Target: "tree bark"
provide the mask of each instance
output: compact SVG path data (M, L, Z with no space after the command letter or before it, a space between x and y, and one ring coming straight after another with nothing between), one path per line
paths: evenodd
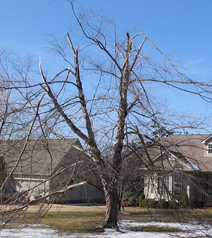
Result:
M106 208L105 219L103 225L104 228L113 228L118 229L118 222L117 224L118 218L118 191L117 184L112 184L114 183L110 184L112 185L104 184L104 188L106 203Z

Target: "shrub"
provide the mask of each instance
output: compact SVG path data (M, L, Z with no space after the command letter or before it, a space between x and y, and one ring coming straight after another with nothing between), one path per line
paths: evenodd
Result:
M157 201L153 199L144 199L142 202L142 207L153 208L157 208L158 206L159 201Z
M143 199L142 203L142 207L153 208L170 209L177 209L181 206L179 206L179 202L175 199L170 200L168 201L164 199L157 200L153 199Z
M123 192L122 196L127 200L129 201L129 206L138 206L139 204L139 197L141 193L142 191L143 193L143 187L141 185L142 182L140 176L139 178L135 178L135 180L127 181L124 182L123 187Z
M210 201L206 202L204 202L203 206L206 207L212 207L212 202Z
M173 199L169 201L169 208L172 209L178 209L179 207L179 202L175 199Z
M162 199L159 201L159 205L158 203L159 208L166 209L170 208L169 207L169 202L164 199Z
M130 197L127 199L125 200L128 200L128 206L134 206L135 207L136 205L136 208L139 204L139 198L137 197Z
M187 194L184 194L181 199L181 201L182 207L186 208L187 206L188 208L189 202Z
M139 197L139 207L142 207L143 200L145 199L145 196L143 192Z

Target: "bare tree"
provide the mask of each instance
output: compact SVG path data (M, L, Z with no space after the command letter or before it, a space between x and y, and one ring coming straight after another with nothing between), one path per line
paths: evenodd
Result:
M87 42L80 47L75 46L71 37L71 34L67 34L67 40L71 50L72 58L60 47L56 48L67 64L67 67L60 71L55 76L48 79L47 75L44 73L40 61L40 71L43 82L41 86L44 92L48 95L50 111L55 112L63 119L62 123L68 127L72 133L83 141L91 160L94 162L100 176L105 195L107 209L103 227L118 227L118 206L120 190L120 182L122 174L124 147L132 151L130 144L132 140L136 140L144 146L147 140L151 142L153 129L153 123L168 127L167 131L180 128L168 116L163 114L163 110L155 99L152 94L156 89L157 85L175 89L202 97L206 100L211 101L210 92L210 85L202 82L193 81L182 73L177 68L161 50L158 49L148 37L140 32L132 36L128 32L124 41L119 43L117 39L110 45L111 39L102 31L103 26L97 27L90 24L84 16L77 17L72 2L70 2L80 29ZM146 44L154 49L162 58L163 64L158 63L150 59L145 53L144 48ZM105 148L103 144L108 146L110 149L109 157L105 155Z
M24 64L20 65L20 61L12 58L10 64L2 65L1 81L1 135L2 139L22 139L22 145L11 171L2 180L2 190L18 166L28 146L34 148L38 139L42 139L51 160L51 155L46 138L64 138L77 137L82 142L84 149L75 146L78 151L86 154L86 158L95 168L95 172L99 177L104 190L106 205L106 213L103 227L109 227L118 228L118 207L122 190L122 183L127 173L131 176L142 176L141 168L148 161L147 169L151 172L156 171L152 158L148 149L154 146L157 141L157 136L162 137L178 130L183 131L187 128L198 128L199 124L195 118L194 121L176 120L176 112L167 112L167 107L160 99L160 88L164 87L168 90L178 90L182 92L195 95L211 103L211 87L210 83L194 81L179 71L177 67L147 36L139 32L132 36L128 33L124 34L124 39L118 38L115 32L112 36L106 32L104 22L100 22L100 26L94 26L84 14L76 15L72 1L69 1L77 21L81 36L80 40L75 40L74 36L68 33L66 38L68 49L63 49L62 44L57 43L55 49L62 58L65 67L58 70L57 74L49 76L44 70L40 61L40 73L42 81L33 81L28 75L31 65L31 58ZM60 168L56 171L52 171L41 184L37 184L28 189L27 193L52 180L57 176L83 162L79 155L80 160L75 163L70 163L67 168ZM75 169L70 172L67 180L68 186L55 188L55 191L51 191L53 195L62 193L76 185L68 184L72 179ZM30 201L16 211L24 211L29 205L46 198L52 194ZM157 53L156 60L152 59L146 52L151 51ZM12 68L17 73L11 75ZM139 166L135 174L134 166ZM133 165L135 158L140 160ZM31 139L35 139L33 146L31 144ZM131 162L131 167L125 168ZM6 65L12 67L7 69ZM57 64L55 68L60 68ZM115 26L112 24L110 29Z

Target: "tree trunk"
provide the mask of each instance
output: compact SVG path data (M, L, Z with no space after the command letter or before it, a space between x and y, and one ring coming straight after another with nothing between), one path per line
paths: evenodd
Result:
M104 228L113 228L118 229L118 193L117 184L115 183L111 183L110 185L104 182L104 188L106 203L106 208L105 219L103 225Z
M117 228L118 226L118 203L117 190L116 192L114 188L112 192L111 190L106 196L106 212L105 216L104 227L111 228Z

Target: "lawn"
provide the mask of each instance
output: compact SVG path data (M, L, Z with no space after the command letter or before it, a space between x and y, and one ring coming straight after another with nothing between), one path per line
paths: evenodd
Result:
M105 208L104 206L62 206L64 207L59 206L51 209L41 221L41 223L47 225L52 228L56 229L60 231L72 232L83 232L83 233L94 229L97 225L101 224L104 218Z
M20 217L15 221L20 224L39 223L43 225L44 227L48 226L50 228L56 229L61 232L80 233L90 232L99 225L101 225L102 221L104 220L105 206L84 206L56 205L50 206L43 206L41 210L39 206L32 206ZM212 223L212 209L203 209L173 210L151 209L136 208L132 207L126 207L124 213L119 213L119 220L129 220L133 222L139 222L141 223L154 221L161 222L197 222ZM131 230L163 232L179 231L179 228L170 230L168 227L160 228L154 226L148 225L149 226L135 227L130 227Z

